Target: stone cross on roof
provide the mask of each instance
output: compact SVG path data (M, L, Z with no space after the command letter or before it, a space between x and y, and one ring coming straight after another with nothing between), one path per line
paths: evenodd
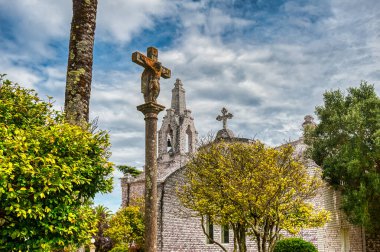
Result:
M229 113L228 113L227 109L223 107L221 111L222 113L222 115L218 115L216 119L216 120L221 121L223 121L223 129L227 129L227 119L231 119L233 116L233 114Z

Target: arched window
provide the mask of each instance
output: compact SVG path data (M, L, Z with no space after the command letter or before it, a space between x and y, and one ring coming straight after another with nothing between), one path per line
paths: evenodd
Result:
M169 123L168 128L166 134L166 151L169 152L170 150L174 150L173 135L173 131Z
M192 152L193 148L192 143L192 132L190 128L190 124L187 128L186 132L185 141L185 152L187 153Z

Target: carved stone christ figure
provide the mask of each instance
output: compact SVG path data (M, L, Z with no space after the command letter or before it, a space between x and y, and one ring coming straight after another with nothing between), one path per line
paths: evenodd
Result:
M161 63L159 62L155 62L151 65L150 66L150 62L145 62L147 67L144 70L141 76L141 91L144 95L144 100L146 103L149 102L156 102L158 96L160 91L160 85L159 80L161 76L162 68Z
M170 70L162 66L162 65L158 60L158 50L152 46L147 49L147 57L138 52L132 53L132 61L141 66L145 68L141 76L141 91L144 95L144 99L145 103L152 102L156 103L160 90L160 82L159 84L160 77L166 78L170 78L171 74Z

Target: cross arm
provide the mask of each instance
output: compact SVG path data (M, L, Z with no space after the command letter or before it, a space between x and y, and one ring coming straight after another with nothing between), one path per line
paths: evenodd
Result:
M137 51L132 54L132 61L137 64L145 68L146 68L149 66L147 65L152 66L155 64L155 61L154 61L148 57ZM171 70L163 66L161 66L161 77L167 79L171 77Z
M171 76L171 70L167 68L162 66L161 78L162 77L166 79L170 78Z
M139 52L137 51L132 54L132 61L137 64L145 68L147 66L146 62L152 63L154 63L150 61L152 60Z

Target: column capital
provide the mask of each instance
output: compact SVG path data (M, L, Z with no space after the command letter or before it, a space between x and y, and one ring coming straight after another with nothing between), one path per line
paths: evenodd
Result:
M166 107L157 103L152 102L148 102L141 105L137 106L137 110L141 112L146 116L144 117L154 117L154 115L157 116L159 112L163 111L165 108Z

